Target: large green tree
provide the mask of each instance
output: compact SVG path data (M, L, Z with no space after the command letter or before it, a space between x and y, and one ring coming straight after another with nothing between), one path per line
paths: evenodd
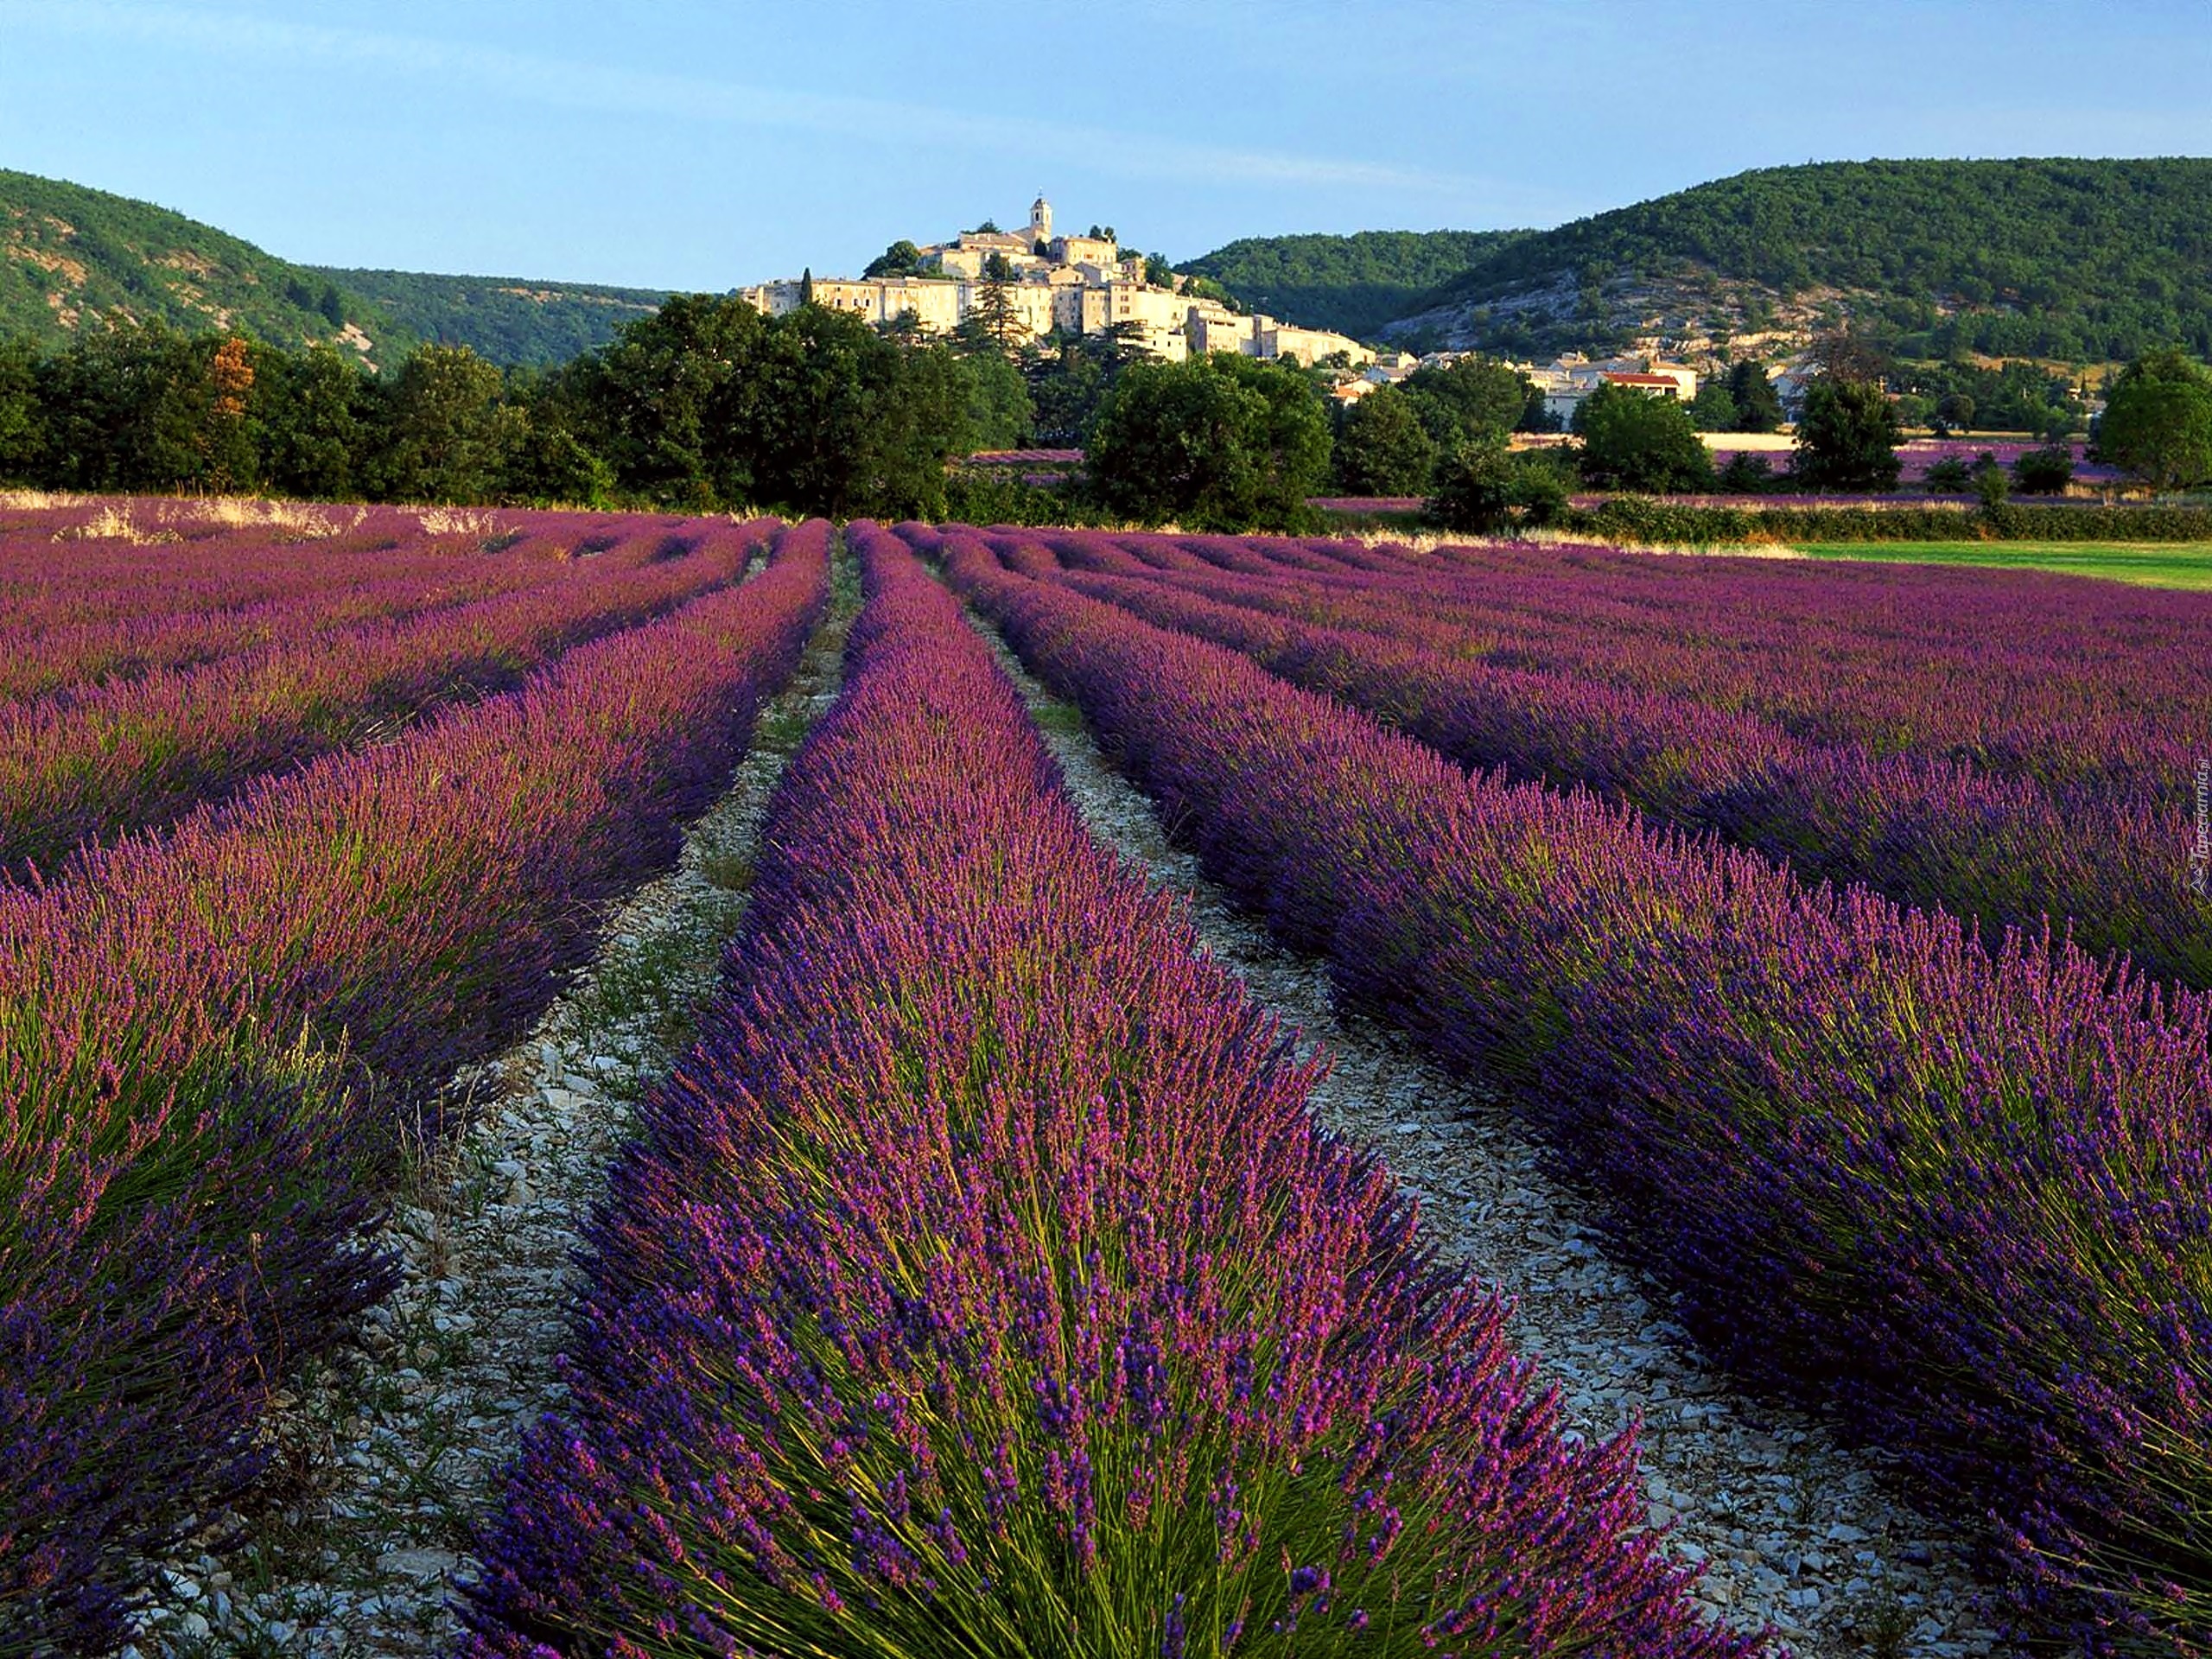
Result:
M1334 454L1338 485L1350 495L1399 496L1427 489L1437 461L1437 448L1408 397L1393 386L1382 386L1351 404L1343 413L1336 435Z
M1902 467L1896 450L1902 435L1895 410L1878 381L1829 378L1815 380L1808 390L1796 432L1792 471L1795 479L1811 487L1849 491L1886 491L1895 486Z
M1296 529L1311 520L1307 500L1325 481L1330 454L1329 430L1318 396L1306 375L1292 368L1224 353L1180 363L1141 363L1126 369L1096 423L1087 457L1092 486L1109 510L1146 523L1173 520L1200 530Z
M869 264L862 274L867 278L917 274L921 269L919 247L910 239L902 238L889 245L885 252Z
M670 506L708 508L748 502L753 495L750 469L732 428L737 387L768 325L755 308L734 298L693 295L673 296L653 315L626 326L613 345L571 366L556 382L552 397L572 412L563 422L610 462L626 487Z
M239 417L238 383L218 367L218 357L235 367L241 345L225 335L188 336L162 323L102 329L41 364L36 372L42 469L49 484L92 490L160 491L251 487L255 483L247 428Z
M1526 377L1509 365L1489 359L1470 356L1445 365L1420 367L1400 384L1440 453L1450 454L1466 443L1502 437L1522 424L1534 389Z
M379 416L376 385L337 348L320 344L297 354L264 347L254 355L253 420L258 434L264 482L281 493L313 499L341 499L362 493L369 484L361 464Z
M500 370L465 346L430 345L419 348L402 364L391 390L384 447L372 467L378 492L391 499L412 501L477 502L498 499L505 490L508 464L521 448L530 428L525 414L506 402Z
M2202 366L2177 350L2148 353L2130 365L2113 385L2098 429L2097 442L2101 454L2156 491L2171 491L2212 481L2212 378Z
M1466 444L1438 467L1435 493L1427 505L1429 515L1451 531L1490 535L1554 524L1566 518L1571 502L1567 480L1549 453L1511 453L1502 438Z
M1607 487L1643 492L1670 492L1711 486L1713 478L1709 450L1699 435L1688 410L1675 399L1608 383L1591 393L1576 410L1573 427L1581 440L1581 467L1588 481Z

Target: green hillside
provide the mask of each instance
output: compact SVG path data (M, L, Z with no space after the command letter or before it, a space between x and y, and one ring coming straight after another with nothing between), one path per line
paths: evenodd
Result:
M2167 342L2212 351L2212 159L1881 161L1760 169L1497 245L1404 312L1407 333L1524 349L1599 344L1631 334L1739 334L1849 318L1940 353L1956 350L2082 360L2118 359Z
M425 340L466 345L503 365L545 365L563 362L607 341L621 324L655 310L665 296L660 291L531 281L296 266L206 224L138 200L0 168L0 338L28 339L49 350L111 322L158 321L192 333L226 327L283 346L331 341L381 365Z
M548 366L569 360L611 340L620 326L655 311L668 296L665 291L512 279L428 275L384 270L323 270L317 273L346 291L365 296L404 331L423 339L465 346L502 365Z
M1207 276L1221 283L1239 302L1294 323L1367 337L1426 293L1526 232L1440 231L1428 232L1379 231L1347 235L1304 234L1240 239L1177 268L1184 274Z
M228 327L283 346L333 341L369 356L388 341L383 318L322 274L286 263L235 237L150 203L0 168L0 334L58 346L108 321L157 320L192 332Z

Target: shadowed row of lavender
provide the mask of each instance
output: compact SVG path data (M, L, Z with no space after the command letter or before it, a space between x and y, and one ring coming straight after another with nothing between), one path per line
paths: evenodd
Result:
M0 891L0 1653L99 1653L118 1644L136 1573L186 1516L251 1479L260 1462L252 1429L291 1364L334 1342L391 1281L391 1265L366 1243L400 1149L454 1067L498 1052L590 946L598 907L676 853L681 819L706 803L743 753L757 703L787 677L826 601L828 527L783 531L766 573L741 587L715 586L658 620L575 648L512 691L447 714L395 741L258 780L158 840L135 836L76 857L54 885ZM743 560L715 563L725 583Z
M1436 750L1221 647L1070 589L1033 541L910 528L1042 677L1071 698L1214 871L1292 942L1325 952L1343 995L1406 1024L1446 1058L1501 1083L1567 1167L1600 1195L1618 1244L1680 1294L1680 1313L1704 1345L1753 1381L1799 1393L1898 1456L1938 1499L1979 1525L2030 1624L2071 1626L2092 1646L2172 1654L2212 1643L2212 1007L2196 994L2160 1001L2076 950L2008 944L1994 952L1944 915L1901 909L1866 891L1809 887L1754 854L1656 830L1594 796L1471 775Z
M467 1610L473 1659L712 1654L1216 1656L1231 1652L1667 1656L1747 1655L1756 1645L1704 1622L1642 1520L1632 1444L1565 1441L1555 1402L1507 1349L1496 1300L1433 1263L1386 1172L1319 1131L1306 1106L1313 1075L1199 944L1185 914L1088 836L1018 696L951 599L890 536L855 525L868 597L848 648L846 690L798 754L772 807L751 910L708 1035L648 1103L594 1227L564 1411L535 1430L482 1551L486 1569Z

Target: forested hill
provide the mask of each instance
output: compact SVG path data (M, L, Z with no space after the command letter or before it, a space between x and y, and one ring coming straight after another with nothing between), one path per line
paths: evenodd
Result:
M565 361L611 339L620 325L653 311L666 296L659 291L560 283L312 268L293 264L208 225L139 200L0 168L0 339L25 339L50 350L119 321L162 322L190 333L227 328L288 348L328 341L377 365L396 361L420 340L463 344L503 365L543 365Z
M1706 335L1809 326L1846 315L1939 353L1957 349L2082 360L2120 359L2163 343L2212 351L2212 159L1881 161L1756 170L1492 246L1419 302L1395 332L1513 350L1601 345L1633 334Z
M27 338L48 346L66 343L111 321L162 321L190 332L229 327L286 346L334 341L368 356L386 343L381 318L323 275L286 263L233 236L148 202L0 168L0 337Z
M564 362L610 341L620 325L652 313L668 297L665 291L526 280L334 269L318 273L346 291L365 296L403 330L422 339L467 346L501 365L548 366Z
M1422 296L1524 232L1371 231L1351 235L1303 234L1240 239L1176 268L1184 274L1211 277L1243 304L1292 322L1368 337Z

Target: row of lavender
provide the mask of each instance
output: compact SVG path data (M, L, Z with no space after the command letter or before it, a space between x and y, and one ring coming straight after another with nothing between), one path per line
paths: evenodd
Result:
M1719 709L1752 712L1808 741L1862 743L1877 753L1957 760L1993 774L2031 778L2057 791L2121 790L2132 798L2170 800L2196 749L2190 728L2212 710L2212 614L2197 594L2033 572L1712 557L1655 558L1606 550L1502 544L1438 547L1430 554L1335 543L1339 565L1356 563L1402 587L1449 601L1488 661L1592 675L1630 689L1688 697Z
M414 523L386 525L377 533L301 541L266 531L224 531L186 544L55 541L49 512L35 525L0 530L0 699L29 697L164 667L181 667L321 629L512 591L543 575L543 568L613 545L624 533L615 514L557 527L521 513L496 534L432 535ZM655 521L674 531L680 521L627 518L632 535Z
M56 886L0 893L0 1653L103 1652L119 1635L133 1560L161 1543L185 1512L255 1474L254 1421L293 1361L331 1343L389 1281L391 1264L365 1243L402 1141L456 1065L487 1057L521 1027L589 944L595 907L674 854L680 817L702 805L742 753L758 700L790 673L827 596L827 526L785 532L763 576L702 596L663 619L578 648L515 691L449 714L397 741L254 784L223 809L195 814L162 842L133 836L74 861Z
M308 627L187 667L157 670L0 709L0 872L51 868L83 843L168 823L198 804L220 799L253 777L340 749L445 702L512 689L529 673L582 641L636 625L739 576L773 524L700 524L676 536L659 520L645 519L596 558L531 562L524 578L492 596L324 632ZM344 604L343 589L315 595L327 607Z
M2164 1001L2073 949L1985 948L1955 924L1867 895L1807 888L1754 855L1661 832L1586 793L1501 784L1225 650L1003 566L980 541L956 532L943 545L950 573L1041 675L1071 697L1224 880L1294 942L1325 951L1344 993L1408 1025L1444 1056L1503 1082L1567 1166L1600 1192L1619 1243L1680 1294L1680 1311L1702 1342L1753 1380L1796 1390L1895 1453L1967 1518L1985 1517L2029 1619L2085 1618L2100 1643L2201 1652L2212 1639L2212 1007L2198 995Z
M1501 767L1517 778L1591 787L1673 826L1708 830L1783 862L1807 879L1866 884L1901 902L1980 918L1993 940L2008 925L2039 931L2046 918L2092 951L2127 951L2149 973L2198 988L2212 986L2212 912L2187 880L2195 799L2152 800L2117 782L2062 788L2030 776L1993 774L1955 760L1797 736L1758 713L1618 683L1600 671L1516 666L1485 650L1490 614L1478 600L1370 573L1349 582L1276 565L1257 550L1068 533L1050 537L1051 551L1019 537L999 538L1042 575L1071 565L1068 584L1148 619L1243 652L1279 674L1382 715L1470 766ZM1556 574L1549 605L1572 609L1576 581ZM1842 678L1827 680L1835 702L1849 705L1854 692ZM1728 648L1716 622L1712 652ZM1259 569L1223 568L1230 557ZM1797 677L1822 676L1809 661Z
M1440 546L1427 553L1339 542L1268 543L1205 537L1184 544L1249 575L1288 564L1403 618L1418 609L1457 625L1460 646L1496 664L1581 673L1631 690L1687 697L1718 709L1754 713L1800 738L1966 762L1996 775L2030 777L2056 791L2119 789L2145 798L2170 799L2200 745L2192 729L2212 710L2212 618L2200 595L2024 571L2001 575L1943 566L1885 566L1703 556L1656 557L1595 548L1499 543Z
M1701 1622L1641 1519L1633 1445L1564 1442L1554 1401L1507 1350L1496 1301L1433 1263L1386 1172L1319 1131L1305 1103L1313 1075L1199 945L1185 914L1088 837L1018 696L950 597L895 540L865 524L850 531L868 584L840 702L800 750L772 806L753 903L710 1034L650 1101L594 1225L563 1414L535 1430L489 1535L467 1615L471 1656L930 1653L1211 1656L1236 1652L1669 1656L1745 1654L1752 1645Z
M439 564L458 570L509 553L528 560L565 556L618 533L618 521L634 517L531 512L461 514L396 508L305 508L277 523L247 515L240 523L215 522L180 532L142 533L136 521L155 505L118 497L76 506L8 507L0 493L0 639L13 648L71 625L187 613L210 614ZM109 514L117 535L94 535L87 518Z

